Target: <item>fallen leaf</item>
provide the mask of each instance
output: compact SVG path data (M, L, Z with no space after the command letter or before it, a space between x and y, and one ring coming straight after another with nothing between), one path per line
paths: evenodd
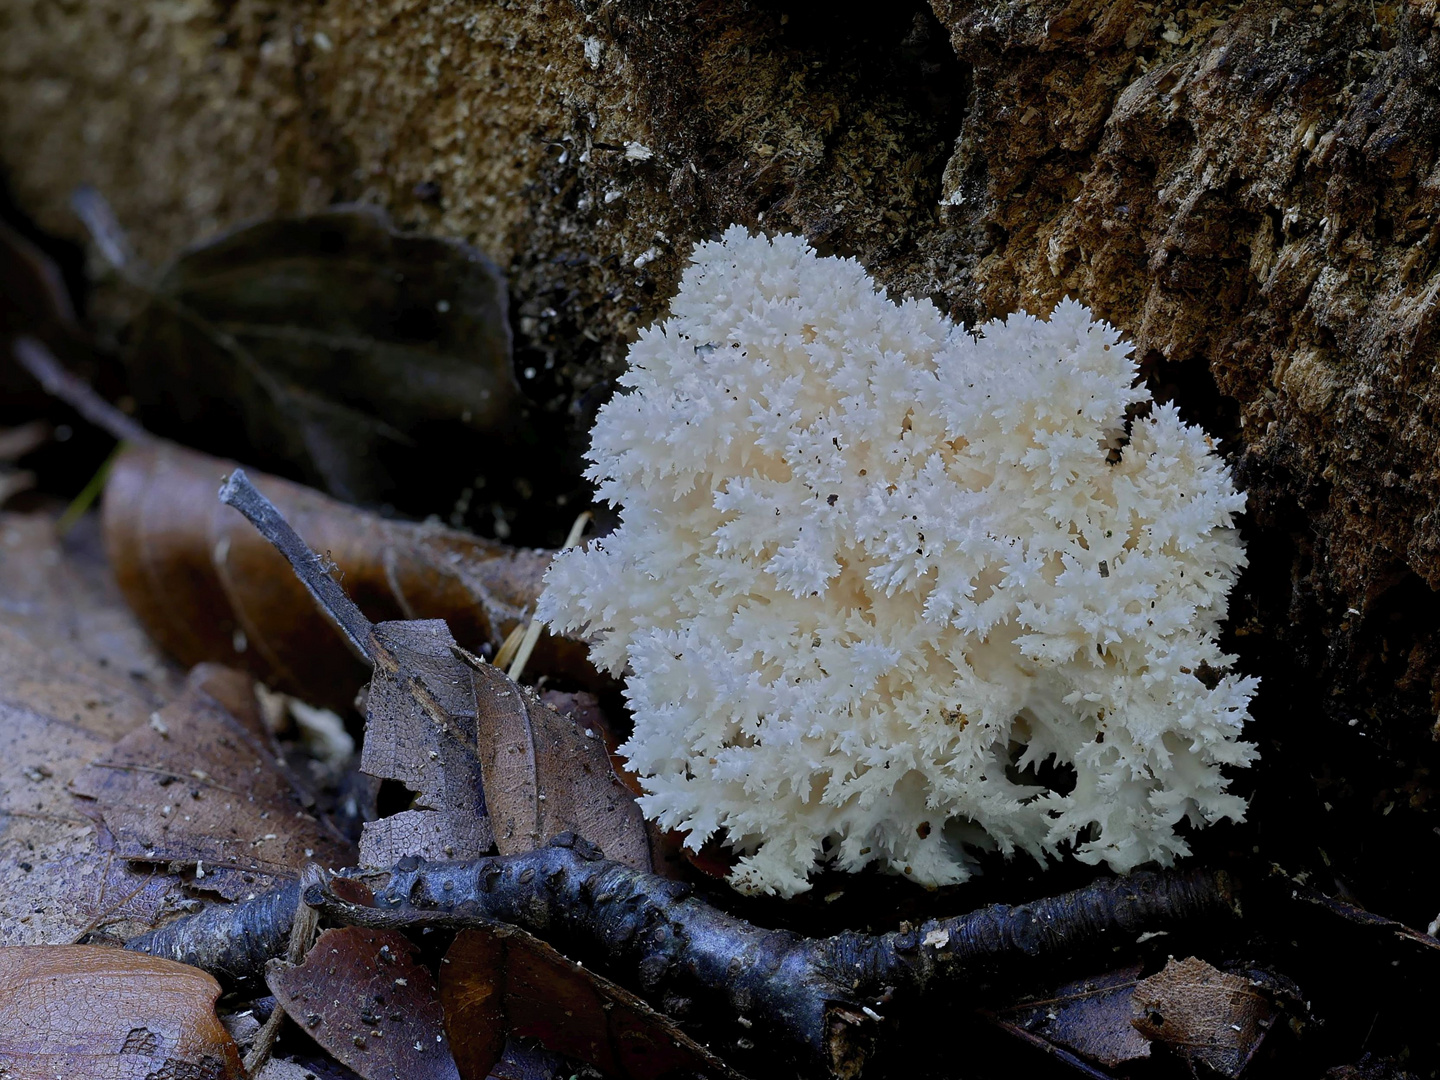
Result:
M179 687L179 680L150 644L103 571L94 520L84 520L61 544L49 515L0 515L0 945L61 944L91 930L112 930L127 937L150 927L159 916L185 902L178 878L152 868L137 871L115 852L108 833L82 811L67 785L79 771L126 733L142 725Z
M366 704L367 723L359 768L368 775L401 783L415 795L412 808L365 824L361 842L361 866L388 867L407 855L433 860L470 859L489 853L493 844L476 744L476 697L471 668L456 656L454 640L443 620L382 622L374 626L375 666Z
M237 1048L213 1012L220 985L204 971L154 957L98 946L31 946L0 949L0 1076L23 1080L57 1077L83 1077L87 1080L150 1080L165 1077L192 1077L196 1080L241 1080L243 1074Z
M478 717L478 742L487 803L499 853L507 855L536 849L561 832L574 832L600 847L607 857L647 871L651 869L650 843L641 813L633 795L617 777L600 731L563 716L493 666L483 665L473 670Z
M997 1014L995 1018L1005 1029L1029 1041L1057 1046L1110 1069L1149 1056L1151 1042L1132 1025L1134 989L1140 977L1140 964L1120 970L1066 984L1040 999L1022 1002Z
M241 516L215 499L215 491L234 465L163 442L129 448L115 461L103 501L106 547L124 596L158 643L187 667L207 660L246 668L266 683L307 701L345 710L369 674L321 614L280 555ZM475 653L493 652L532 609L551 555L546 551L512 548L437 525L386 520L285 480L261 475L255 481L308 544L332 564L349 594L372 621L444 618L461 645ZM537 648L531 667L592 681L596 678L580 642L546 636Z
M338 832L302 809L300 796L267 745L257 717L242 723L206 690L207 683L225 697L236 694L235 680L249 687L249 676L198 666L178 700L155 713L151 721L122 738L110 750L75 776L72 790L94 802L94 809L115 839L116 852L128 860L165 865L181 864L193 871L193 885L232 900L260 892L296 876L308 860L332 867L349 865L354 854Z
M287 1014L322 1047L366 1080L459 1080L446 1040L441 1007L433 975L418 959L414 945L400 932L351 927L324 931L301 965L274 962L267 972L268 985Z
M276 218L243 227L185 251L158 276L152 301L130 328L127 364L143 418L151 430L215 452L244 455L260 467L295 472L348 501L400 501L407 479L452 458L459 439L494 430L509 423L518 389L512 370L507 291L502 273L480 252L458 241L396 231L378 206L346 206L304 216Z
M550 945L517 928L497 923L493 930L462 930L456 937L440 969L440 995L453 1052L463 1080L483 1080L497 1066L506 1035L535 1038L552 1051L588 1062L610 1076L641 1080L695 1076L737 1077L725 1064L636 996L562 955Z
M531 850L559 832L573 831L612 851L612 857L648 870L648 840L634 799L615 777L601 739L593 729L588 736L488 663L457 648L442 620L373 624L351 600L277 508L238 468L221 488L220 500L237 508L285 556L298 578L352 647L371 661L376 675L367 704L367 735L361 768L371 775L399 780L433 807L420 813L451 815L452 820L404 818L382 842L383 819L366 849L367 858L394 854L398 846L424 838L427 824L439 829L434 835L481 842L463 828L477 827L486 809L504 826L504 837L494 837L502 852ZM480 784L467 752L473 735L478 753ZM446 858L458 857L459 848L444 852Z
M1219 970L1194 956L1181 961L1171 959L1160 972L1138 982L1133 992L1134 1026L1146 1038L1166 1045L1193 1065L1200 1062L1224 1077L1238 1077L1257 1050L1274 1021L1275 1011L1268 997L1251 980Z

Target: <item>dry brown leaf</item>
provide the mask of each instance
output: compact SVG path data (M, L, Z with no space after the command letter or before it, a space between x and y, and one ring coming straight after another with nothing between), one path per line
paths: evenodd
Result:
M124 595L158 643L187 666L208 660L246 668L267 683L311 702L346 708L368 674L328 623L278 553L240 515L217 501L215 492L233 464L158 442L128 449L116 462L106 489L104 519L107 548ZM333 563L343 586L371 621L443 618L461 645L475 653L496 649L534 606L551 553L509 547L440 526L385 520L288 481L258 474L255 481L314 550ZM531 668L594 680L582 644L546 636L538 648Z
M165 865L182 864L194 872L193 884L232 900L260 892L296 876L307 861L334 867L351 864L354 853L338 832L304 810L296 789L269 749L257 717L242 723L205 689L208 684L225 697L244 699L250 676L202 665L196 668L179 700L155 713L150 722L119 740L103 757L79 772L71 785L76 793L94 801L94 809L114 837L116 852L128 860Z
M367 775L399 782L415 795L412 808L365 824L361 842L361 865L380 868L392 866L400 857L417 856L432 860L471 859L488 854L493 844L475 741L476 699L471 668L457 657L449 630L441 620L383 622L374 627L375 668L366 703L367 725L360 766Z
M1145 1038L1165 1044L1192 1064L1202 1063L1222 1076L1237 1078L1253 1056L1274 1021L1275 1011L1269 997L1248 979L1220 971L1204 961L1191 956L1183 961L1170 960L1160 972L1139 982L1133 991L1134 1025Z
M137 871L115 854L107 833L81 811L66 785L87 762L108 750L117 738L137 727L179 687L177 677L151 647L104 571L92 522L82 522L62 545L46 515L0 515L0 944L62 944L89 930L110 929L127 936L147 929L160 914L184 901L176 878L150 870Z
M366 1080L460 1080L446 1040L440 1003L433 975L419 962L414 945L400 932L350 927L324 931L301 965L273 964L267 974L268 985L287 1014L332 1055Z
M650 845L643 818L632 793L618 780L600 732L564 717L496 668L483 664L472 671L479 716L478 737L486 800L498 850L504 855L533 850L562 832L574 832L599 846L608 858L645 870L651 869Z
M536 1038L550 1050L588 1062L608 1075L636 1080L698 1076L739 1079L727 1066L636 996L564 956L544 942L517 928L499 924L492 930L463 930L457 935L441 967L439 992L455 1059L464 1080L485 1080L499 1059L506 1035Z
M216 981L203 971L156 957L97 946L33 946L0 949L0 1075L13 1080L47 1080L54 1077L82 1077L86 1080L150 1080L163 1077L192 1077L196 1080L243 1080L237 1047L213 1013L221 989Z

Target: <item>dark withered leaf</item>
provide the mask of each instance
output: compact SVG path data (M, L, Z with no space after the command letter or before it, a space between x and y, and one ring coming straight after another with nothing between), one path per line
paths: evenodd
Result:
M537 1039L551 1051L591 1063L608 1076L653 1080L709 1076L715 1080L740 1080L738 1075L641 999L584 966L571 961L548 944L516 927L499 924L490 929L464 929L457 935L440 969L439 992L452 1049L462 1080L477 1080L496 1075L507 1035Z
M399 782L414 795L412 807L365 824L360 854L362 866L388 867L407 854L435 860L476 858L488 853L494 843L486 810L481 767L476 748L476 693L469 667L456 657L454 640L443 620L388 621L375 626L375 666L366 707L367 723L360 768L370 776Z
M1052 1046L1071 1051L1102 1066L1113 1068L1150 1056L1150 1041L1132 1025L1132 1001L1134 989L1140 978L1141 966L1137 965L1065 984L1054 991L1000 1012L995 1018L1002 1028L1045 1049Z
M451 450L457 434L498 431L509 418L516 393L504 277L480 252L458 241L399 232L380 208L349 205L306 216L270 219L234 231L185 251L161 273L150 302L132 327L126 360L147 427L212 451L240 456L266 468L300 475L350 501L394 501L399 477L412 475L417 464Z
M397 931L349 927L324 931L301 965L274 962L267 973L267 982L288 1015L320 1045L366 1080L388 1080L401 1076L414 1080L460 1080L445 1040L442 1011L433 975L420 962L414 945Z

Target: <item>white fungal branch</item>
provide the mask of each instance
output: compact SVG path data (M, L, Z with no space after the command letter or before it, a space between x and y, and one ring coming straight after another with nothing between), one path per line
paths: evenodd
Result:
M718 832L743 855L730 880L743 891L798 893L820 861L853 871L873 861L932 885L968 877L967 847L996 845L1042 857L1070 844L1079 858L1124 869L1188 852L1175 827L1244 815L1221 767L1248 765L1255 747L1238 739L1257 681L1231 674L1215 638L1243 552L1231 520L1244 501L1203 433L1148 397L1117 331L1067 300L1044 322L1023 314L966 333L926 301L891 302L854 260L818 257L799 237L753 237L733 226L720 242L698 245L666 321L640 334L620 394L596 418L588 477L623 516L615 533L555 558L538 612L549 624L588 635L596 664L625 676L636 727L623 751L645 783L644 812L697 846ZM1127 410L1147 403L1149 412L1127 425Z

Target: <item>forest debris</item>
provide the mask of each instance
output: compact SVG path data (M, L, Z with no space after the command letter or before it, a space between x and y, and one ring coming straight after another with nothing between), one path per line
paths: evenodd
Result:
M457 935L440 970L440 996L456 1062L463 1080L484 1080L501 1059L507 1035L537 1038L547 1049L591 1063L606 1075L641 1080L703 1075L718 1080L736 1075L722 1062L636 996L565 957L544 942L513 926L464 929Z
M281 1008L273 1008L269 1016L256 1032L243 1062L247 1075L255 1075L270 1057L278 1039L285 1015ZM270 963L299 964L313 944L318 927L318 914L302 905L295 909L284 960ZM308 863L302 872L299 884L302 891L314 885L323 883L325 872L318 864Z
M1109 1069L1150 1055L1150 1041L1139 1033L1132 1023L1132 997L1142 966L1136 965L1063 985L1042 999L1022 1002L996 1015L995 1020L1008 1031L1027 1040L1061 1047Z
M480 758L496 846L502 855L535 849L562 832L574 832L599 845L609 858L641 870L651 870L650 846L643 817L632 793L618 780L600 732L563 716L494 667L488 666L472 670L479 712Z
M368 673L325 624L326 620L267 541L214 499L214 490L233 465L168 444L128 448L114 464L103 508L107 549L125 597L158 642L185 665L209 660L245 667L267 683L310 702L345 710ZM545 551L512 548L440 526L383 519L279 478L257 475L255 481L314 551L322 552L370 620L444 618L460 645L476 653L494 652L534 605L550 555ZM580 643L547 636L541 640L533 666L595 681Z
M161 725L147 724L131 732L94 763L78 773L72 785L75 793L95 801L95 809L115 839L117 854L128 860L166 865L178 862L193 870L192 886L232 899L263 892L275 882L296 876L307 860L338 867L354 862L351 848L336 831L301 808L299 796L258 732L236 719L203 686L227 677L204 666L195 669L181 698L157 713ZM228 677L249 686L249 677L229 672Z
M157 277L149 304L130 328L126 361L142 416L153 430L219 453L261 454L260 466L303 474L347 501L396 501L404 477L423 474L425 458L442 459L458 435L501 429L511 420L517 388L511 368L506 286L501 272L478 251L459 241L398 232L381 207L337 206L311 215L274 218L235 230L185 251Z
M16 344L16 355L49 390L109 434L130 444L115 460L107 488L104 517L107 554L124 595L157 642L188 667L208 660L247 667L260 679L306 700L346 708L366 675L320 627L325 618L309 604L270 546L214 503L210 492L234 465L153 437L62 368L42 345L29 339ZM493 654L512 631L519 631L540 590L552 552L510 547L438 525L390 520L330 499L315 490L262 474L258 483L346 581L371 619L444 618L464 647L481 654ZM543 634L537 646L537 667L586 683L599 681L581 642Z
M421 796L417 809L387 827L383 822L367 824L369 858L437 853L457 859L466 848L476 855L490 846L491 838L481 831L486 808L501 825L493 841L503 853L529 850L566 829L613 848L620 861L648 870L649 844L634 798L615 777L602 741L554 712L496 668L462 652L441 620L369 623L275 506L237 468L221 490L221 500L235 506L275 545L322 609L374 666L361 768L371 775L398 780ZM478 771L470 766L472 737L478 756Z
M1049 960L1114 938L1231 911L1225 877L1200 869L1165 874L1137 872L1123 879L1101 879L1078 891L1013 907L1005 904L876 936L851 931L823 940L760 927L712 908L683 885L606 860L591 843L565 833L533 853L468 862L398 866L372 906L345 901L323 888L307 890L304 900L334 922L392 929L421 926L463 929L501 920L546 937L569 958L594 965L679 1020L702 1019L720 1027L741 1051L753 1045L794 1060L802 1070L836 1076L859 1072L878 1033L873 1016L891 993L914 994L974 986L978 973L1000 963L1017 972L1026 960ZM944 945L922 945L927 935L944 929Z
M78 725L0 701L0 832L6 840L0 859L0 945L65 943L84 933L116 925L135 928L151 925L160 914L182 902L178 878L156 869L137 869L118 856L108 838L77 807L65 785L94 755L106 752L112 744Z
M156 958L99 946L33 946L0 949L0 1075L20 1077L84 1077L88 1080L146 1080L151 1077L194 1076L225 1080L240 1080L244 1076L236 1046L213 1012L221 988L211 976L197 969Z
M108 834L83 812L67 787L73 775L127 732L143 724L180 685L148 642L103 572L93 520L84 522L61 544L48 515L0 514L0 835L0 944L60 944L92 930L115 929L126 936L148 928L165 909L182 902L178 879L160 870L137 870L115 855Z
M416 795L411 808L365 824L361 842L361 866L387 867L406 855L432 859L473 859L489 852L494 844L476 744L477 703L471 668L454 655L455 642L443 620L382 622L374 627L374 670L366 706L366 733L361 753L360 770L373 777L398 781Z
M433 975L419 960L414 945L400 932L350 927L325 931L298 967L276 962L267 973L267 982L288 1015L320 1045L366 1080L389 1080L397 1075L413 1080L459 1080L446 1041L441 1007Z
M1136 1029L1148 1039L1165 1044L1192 1065L1201 1064L1232 1080L1241 1074L1274 1022L1275 1012L1269 1000L1250 980L1220 971L1196 956L1178 962L1172 958L1162 971L1138 982L1133 993Z
M1332 897L1311 886L1302 884L1287 876L1287 883L1293 883L1291 894L1293 898L1350 924L1362 933L1384 941L1387 946L1400 946L1400 951L1407 955L1422 957L1432 962L1440 961L1440 941L1434 934L1440 927L1440 917L1430 924L1424 933L1401 922L1376 913L1358 905Z

